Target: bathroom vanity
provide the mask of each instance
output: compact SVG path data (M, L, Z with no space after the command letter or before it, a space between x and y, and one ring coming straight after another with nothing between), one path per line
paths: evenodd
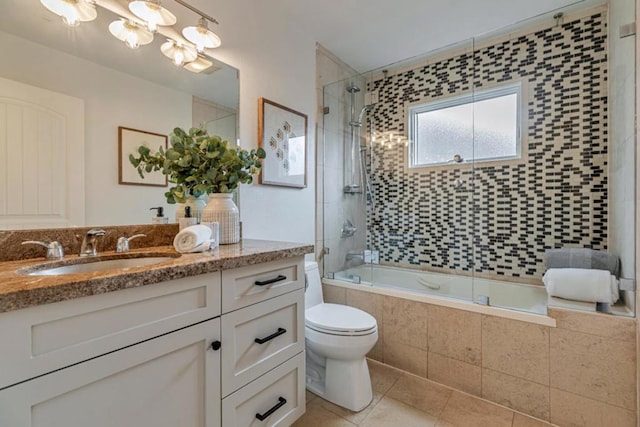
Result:
M278 242L244 241L239 244L224 246L212 253L182 255L158 264L92 273L51 276L32 276L25 273L42 267L42 259L0 263L0 387L0 426L155 426L206 426L289 425L305 412L304 355L304 254L312 251L312 246ZM149 248L129 253L130 257L171 252L170 248Z

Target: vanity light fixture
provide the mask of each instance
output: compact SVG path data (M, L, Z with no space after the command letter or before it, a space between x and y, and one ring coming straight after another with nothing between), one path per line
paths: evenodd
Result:
M203 53L205 48L215 48L220 46L221 42L220 38L208 28L207 20L203 17L201 17L198 22L198 26L190 26L183 29L182 33L186 39L194 44L198 52Z
M139 18L143 20L147 23L147 27L149 31L153 32L157 31L158 25L163 26L169 26L174 25L177 21L176 16L168 10L162 6L159 0L149 0L145 1L135 0L130 2L128 6L130 11Z
M112 22L109 26L109 30L113 36L124 42L130 49L135 49L142 45L150 44L153 40L153 33L152 33L134 22L123 18Z
M184 45L181 43L170 39L161 46L161 50L164 55L171 59L173 63L177 66L182 66L186 63L192 62L198 58L198 55L196 49L189 45Z
M93 2L85 0L40 0L43 5L49 10L62 18L63 22L70 27L78 26L80 22L89 22L97 18L97 12Z
M122 0L39 0L45 7L52 12L63 18L64 23L70 26L77 26L81 22L91 21L97 18L96 5L115 14L119 19L109 25L110 33L132 49L151 43L156 32L168 37L168 41L161 45L161 50L164 55L171 59L174 64L185 68L192 72L199 73L203 72L212 73L218 69L206 56L205 50L215 48L221 45L220 37L208 29L208 23L218 24L217 20L201 11L183 0L173 0L177 3L199 15L198 26L190 26L183 29L181 38L174 25L178 20L174 14L162 6L160 0L128 0L128 7L131 13L123 9Z

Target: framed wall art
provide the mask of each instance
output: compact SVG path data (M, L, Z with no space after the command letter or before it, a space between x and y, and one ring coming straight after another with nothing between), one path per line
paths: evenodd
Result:
M260 184L300 188L305 188L307 184L307 160L307 115L261 97L259 103L259 144L266 152L259 180Z
M143 131L125 127L118 127L119 180L119 184L126 185L136 185L147 186L168 187L168 181L167 176L161 173L161 171L146 173L144 179L140 177L135 167L130 163L129 158L130 154L138 155L137 150L138 146L145 145L155 153L161 145L166 150L168 146L168 139L166 135Z

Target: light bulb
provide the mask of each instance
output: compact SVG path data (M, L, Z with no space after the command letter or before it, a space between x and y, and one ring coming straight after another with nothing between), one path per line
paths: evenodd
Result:
M151 19L148 21L147 22L147 29L152 32L156 32L158 27L157 20Z
M182 66L186 63L196 60L198 56L196 50L190 45L183 45L176 41L170 39L161 46L161 52L173 62L177 66Z
M174 54L172 62L177 66L182 66L184 63L184 55L182 52L182 50L177 50Z
M75 8L68 6L70 7L65 7L63 11L61 12L63 13L61 17L64 24L71 27L75 27L79 26L79 23L78 14Z
M129 48L134 49L138 48L139 46L138 35L134 32L132 31L127 35L125 39L125 43Z
M97 12L94 5L83 0L40 0L41 3L49 10L62 18L62 21L67 25L73 27L78 26L80 22L86 22L94 20L97 16Z
M137 0L135 1L131 1L128 6L130 11L139 18L145 21L147 29L152 32L156 32L159 25L168 26L172 25L176 23L176 16L162 6L159 0L150 0L146 1L142 0Z
M215 48L221 46L221 40L217 35L208 29L206 18L200 18L197 26L191 26L184 28L182 32L184 37L189 41L195 45L198 52L203 53L205 48Z
M145 45L152 42L153 38L153 34L145 29L145 28L138 25L132 21L127 21L124 19L120 19L112 22L109 26L109 30L113 36L122 41L131 49L136 49L141 45Z

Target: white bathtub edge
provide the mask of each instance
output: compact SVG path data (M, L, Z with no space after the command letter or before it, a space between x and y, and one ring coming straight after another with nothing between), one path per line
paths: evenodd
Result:
M350 283L332 279L322 278L322 283L349 289L375 293L392 297L408 299L420 302L489 315L551 327L557 327L555 319L551 317L542 315L476 304L471 302L461 301L429 295L416 293L408 291L402 291L390 288Z

